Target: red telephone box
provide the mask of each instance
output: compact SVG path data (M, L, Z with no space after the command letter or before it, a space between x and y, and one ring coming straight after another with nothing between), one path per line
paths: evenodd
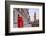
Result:
M18 28L22 28L23 26L23 21L22 17L18 16Z

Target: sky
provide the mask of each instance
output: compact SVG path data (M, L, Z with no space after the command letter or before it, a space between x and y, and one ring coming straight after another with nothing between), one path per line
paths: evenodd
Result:
M32 21L34 21L34 14L36 11L36 19L39 19L39 9L37 8L29 8L29 13L31 22Z

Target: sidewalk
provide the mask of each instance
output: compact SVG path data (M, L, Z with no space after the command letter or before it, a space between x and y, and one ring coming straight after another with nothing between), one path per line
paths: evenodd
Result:
M30 24L24 24L23 28L24 27L32 27L32 25ZM15 27L13 28L18 28L17 24L12 25Z

